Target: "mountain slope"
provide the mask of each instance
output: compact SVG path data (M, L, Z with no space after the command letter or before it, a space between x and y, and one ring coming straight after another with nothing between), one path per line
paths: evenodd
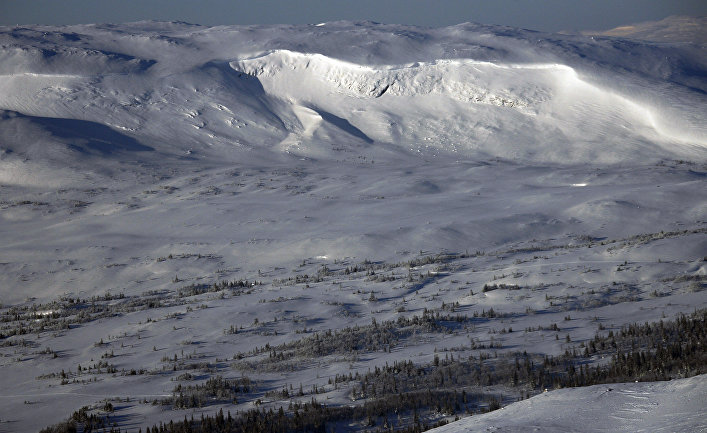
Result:
M496 412L468 418L430 431L437 433L472 432L497 432L502 433L535 431L552 432L571 432L644 431L648 432L705 431L707 424L702 413L703 402L707 399L707 377L703 376L667 382L601 385L584 388L571 388L544 393L527 400L510 405Z
M368 403L361 376L405 360L416 368L461 367L470 411L486 407L489 394L510 402L541 389L538 381L515 387L496 362L511 366L521 353L538 368L548 358L583 350L599 334L618 333L627 324L669 319L707 306L705 251L707 247L706 53L700 46L548 34L469 23L440 29L358 22L337 22L314 26L253 26L207 27L178 23L141 22L116 25L2 27L0 31L0 363L0 429L30 431L58 422L82 406L131 430L192 415L286 407L316 398L341 408ZM180 390L219 384L218 375L240 384L202 401L179 399ZM448 397L455 394L434 375L413 375ZM422 415L429 424L451 417L429 404ZM577 360L584 364L603 364L607 351ZM390 413L389 421L409 424L415 415ZM365 431L367 426L353 422L340 428Z
M0 107L25 114L96 121L110 119L110 127L126 130L142 141L169 143L167 153L185 152L185 136L203 153L215 145L220 159L234 145L250 147L274 146L294 151L290 143L305 141L318 149L333 141L354 145L357 137L376 141L383 146L419 151L432 148L436 152L548 162L618 162L626 158L703 157L707 136L698 106L705 106L704 83L698 83L705 69L705 52L687 47L662 47L567 36L562 39L508 29L464 25L443 29L424 29L368 24L333 23L322 26L218 28L142 23L121 28L81 25L64 29L8 29L3 33L2 72ZM309 131L296 114L299 106L334 115ZM339 118L361 133L352 135L328 120ZM320 149L317 157L334 157Z

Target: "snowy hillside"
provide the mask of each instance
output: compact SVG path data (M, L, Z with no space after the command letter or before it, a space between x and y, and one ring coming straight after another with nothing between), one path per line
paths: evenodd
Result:
M511 405L496 412L466 419L431 431L437 433L470 432L524 432L531 431L554 432L595 432L618 431L651 432L707 431L707 421L704 416L704 403L707 399L707 377L703 376L669 382L599 385L581 389L565 389L541 394L528 400Z
M320 25L205 27L183 23L143 22L117 25L0 27L0 408L0 431L40 430L84 406L131 430L185 416L287 407L316 399L344 412L337 429L356 431L383 425L410 426L413 419L431 425L507 403L576 378L544 362L546 356L562 358L565 365L604 367L617 350L634 351L633 342L613 336L632 323L668 323L689 313L699 328L707 294L707 53L701 44L635 42L618 38L561 35L471 24L435 29L371 23L334 22ZM395 408L396 418L358 416L364 405L392 401L379 375L394 374L382 367L404 361L420 369L416 379L392 380L421 410ZM642 381L701 373L698 367L669 364L661 373L645 372ZM450 402L463 392L473 395L459 407L430 407L425 386ZM528 375L513 379L508 366L523 359ZM457 384L437 383L437 374L454 367ZM677 331L660 343L693 346ZM639 349L658 353L645 336ZM701 361L699 350L680 362ZM384 386L384 390L366 388L367 379ZM596 352L583 353L596 338Z

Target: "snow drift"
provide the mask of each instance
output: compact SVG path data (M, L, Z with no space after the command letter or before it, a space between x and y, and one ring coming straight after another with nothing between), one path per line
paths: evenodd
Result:
M491 431L508 433L533 431L552 432L588 432L624 431L649 432L704 431L707 427L702 411L704 402L707 398L707 377L703 375L687 379L652 383L611 384L559 390L548 392L508 406L491 413L472 417L432 430L436 433L479 432Z

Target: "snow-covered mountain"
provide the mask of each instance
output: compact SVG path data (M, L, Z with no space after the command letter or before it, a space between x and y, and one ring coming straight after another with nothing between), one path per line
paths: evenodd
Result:
M670 16L661 20L638 23L620 26L613 29L602 31L588 31L582 32L582 34L594 36L607 36L627 38L639 40L666 43L675 43L679 42L696 44L704 47L707 42L707 16L698 17L688 16Z
M2 36L2 107L26 115L98 122L154 146L163 154L174 155L191 150L222 160L236 148L276 148L311 157L337 159L335 148L351 150L375 141L377 147L398 151L454 153L462 158L499 157L523 161L576 163L658 159L668 156L702 158L707 134L701 107L705 106L705 54L701 46L683 45L655 46L612 39L595 40L583 37L561 37L467 24L443 29L427 29L359 23L333 23L320 26L207 28L180 24L140 23L122 26L81 26L62 28L7 28Z
M282 404L274 395L289 384L320 387L335 406L357 399L356 385L328 385L329 378L408 359L425 366L443 351L479 358L483 349L505 354L527 351L531 356L556 355L593 338L597 328L615 331L635 321L651 322L704 308L707 240L707 54L702 44L655 43L609 37L548 34L503 27L468 24L436 29L362 22L336 22L317 25L205 27L183 23L141 22L117 25L0 27L0 298L2 318L0 430L35 430L60 420L83 405L121 397L120 425L135 426L184 417L184 412L164 411L160 399L170 397L176 382L249 374L258 386L232 406L237 410ZM459 324L395 333L398 342L315 358L300 354L296 365L260 365L258 347L294 344L313 333L404 320L430 313L467 315ZM219 400L202 411L232 407Z

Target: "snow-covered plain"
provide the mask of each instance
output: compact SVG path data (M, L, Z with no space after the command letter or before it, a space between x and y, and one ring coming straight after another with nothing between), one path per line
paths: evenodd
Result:
M184 370L170 371L172 357L199 359L197 378L250 376L258 389L230 409L248 409L267 392L292 384L323 387L332 405L350 402L350 389L326 389L328 377L399 361L430 362L436 352L454 348L466 356L481 353L469 343L493 344L497 351L559 354L572 344L592 338L600 324L608 330L704 308L707 243L707 54L703 46L546 34L516 29L465 24L441 29L343 22L312 26L203 27L181 23L140 22L129 25L0 27L0 298L4 318L24 308L35 322L71 311L70 298L106 308L151 298L153 304L54 329L11 336L0 350L0 431L29 431L60 421L79 407L121 397L115 421L130 429L191 414L150 402L169 395ZM413 335L391 349L298 361L297 368L263 371L231 358L266 344L273 346L323 331L448 309L449 304L466 315L493 309L506 314L451 334ZM247 290L178 295L184 287L243 279L262 283ZM75 373L103 359L109 359L116 373ZM511 326L517 331L561 322L562 331L498 332ZM485 284L519 285L519 290L481 291ZM368 272L345 271L364 262ZM440 253L450 254L445 260L424 262ZM149 374L121 375L134 369ZM2 331L19 326L14 319ZM374 276L370 263L381 265Z

